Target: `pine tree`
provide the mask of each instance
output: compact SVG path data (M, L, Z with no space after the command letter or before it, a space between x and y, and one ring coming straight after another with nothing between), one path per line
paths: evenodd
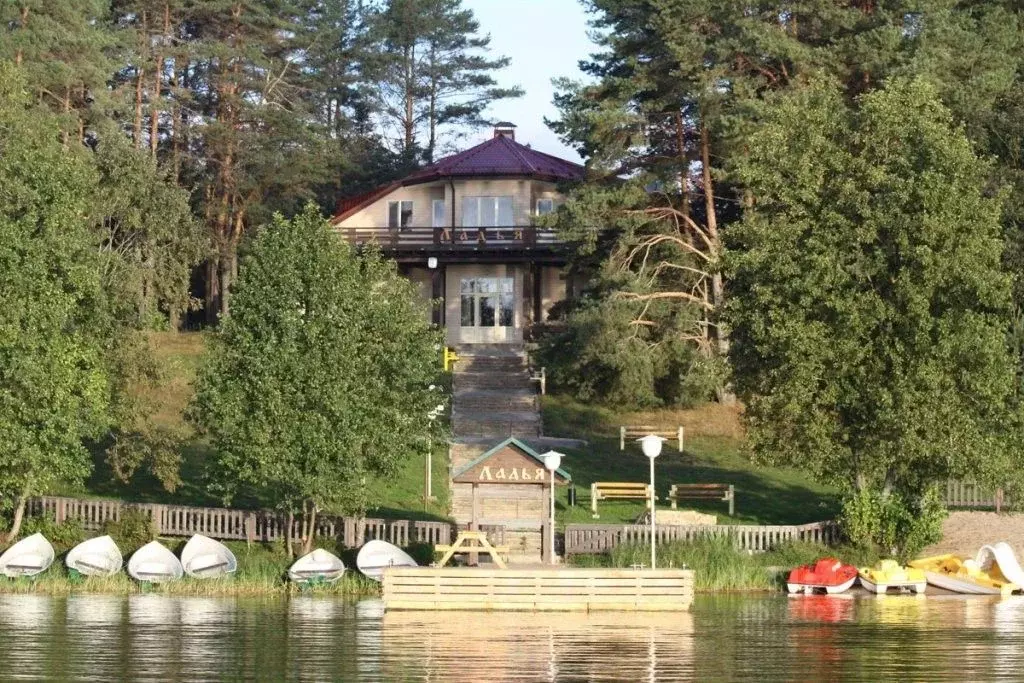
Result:
M482 113L493 101L522 96L521 88L499 88L493 76L494 72L508 65L508 57L486 58L491 37L479 34L479 26L471 11L462 7L461 0L389 0L383 8L368 17L369 38L379 47L367 60L365 78L375 85L376 112L382 121L387 134L409 161L421 156L428 163L434 160L444 127L487 125Z

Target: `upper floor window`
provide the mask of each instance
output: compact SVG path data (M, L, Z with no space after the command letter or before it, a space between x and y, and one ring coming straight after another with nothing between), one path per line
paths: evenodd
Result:
M464 197L462 201L462 227L510 227L514 226L513 201L513 196L477 196L475 197Z
M432 227L437 228L445 227L446 223L446 217L445 200L441 199L434 199L432 202Z
M388 228L402 228L407 227L412 223L413 207L413 202L408 200L401 201L388 201Z
M540 216L552 213L554 210L554 200L551 198L539 198L536 203L536 215Z

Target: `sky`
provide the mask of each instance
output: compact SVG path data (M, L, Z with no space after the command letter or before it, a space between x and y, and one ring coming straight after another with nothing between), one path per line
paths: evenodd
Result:
M565 146L544 123L544 118L556 118L557 111L552 103L554 94L551 79L556 77L585 78L578 68L578 61L586 58L596 49L588 36L588 16L579 0L463 0L464 7L472 10L480 24L480 32L491 35L491 56L503 55L511 58L511 65L495 75L500 86L518 85L526 91L522 98L500 101L492 105L485 114L490 118L500 121L509 121L517 125L516 140L541 151L574 161L580 160L575 151ZM493 134L489 129L472 132L460 146L465 148L483 141Z

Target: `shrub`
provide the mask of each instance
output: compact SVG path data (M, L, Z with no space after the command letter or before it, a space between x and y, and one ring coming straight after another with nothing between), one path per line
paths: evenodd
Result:
M932 485L918 498L909 498L898 493L885 494L873 489L863 489L850 496L844 501L840 522L846 536L857 546L877 548L882 554L892 556L904 561L916 555L924 547L941 539L942 522L947 514L937 488Z
M86 535L80 520L76 518L57 523L53 515L49 513L41 517L26 517L21 529L21 536L26 537L39 532L54 546L55 550L59 552L68 550L84 540Z
M129 555L139 548L153 540L157 537L156 530L148 514L137 510L123 509L119 520L111 520L104 524L103 531L112 537L124 555Z

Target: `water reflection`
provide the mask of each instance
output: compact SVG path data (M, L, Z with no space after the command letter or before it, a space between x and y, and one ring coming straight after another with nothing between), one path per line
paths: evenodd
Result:
M62 599L35 595L0 595L0 680L263 680L424 681L558 680L631 681L808 679L819 680L1019 680L1024 666L1024 597L1004 600L946 595L854 597L814 596L701 597L690 613L640 614L602 613L588 614L383 612L378 600L353 605L330 597L303 595L291 599L175 598L145 594L126 597L78 595Z
M588 680L681 680L693 675L693 616L689 613L614 613L568 614L479 612L438 613L420 612L386 612L382 619L381 642L384 677L392 680L421 674L426 680L446 680L459 671L463 680L559 680L564 678Z

